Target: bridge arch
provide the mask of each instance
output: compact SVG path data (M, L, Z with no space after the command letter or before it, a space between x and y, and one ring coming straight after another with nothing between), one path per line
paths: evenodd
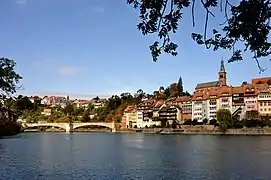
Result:
M91 123L73 123L73 129L76 129L81 127L94 126L103 127L111 129L113 131L115 128L114 124L110 123L96 122L98 123L93 122Z
M30 129L28 128L41 127L53 127L60 128L66 131L67 131L67 123L31 123L27 124L24 124L23 126L23 130Z

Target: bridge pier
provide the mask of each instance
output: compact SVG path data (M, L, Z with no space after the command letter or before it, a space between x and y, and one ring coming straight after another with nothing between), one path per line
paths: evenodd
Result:
M73 128L73 124L71 123L67 123L66 128L65 128L67 133L68 133L72 132Z

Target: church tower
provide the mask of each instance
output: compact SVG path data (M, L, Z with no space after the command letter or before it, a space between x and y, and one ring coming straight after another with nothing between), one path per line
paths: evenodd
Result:
M221 86L226 86L227 84L226 72L223 59L221 61L220 67L220 71L218 72L219 78L220 87Z

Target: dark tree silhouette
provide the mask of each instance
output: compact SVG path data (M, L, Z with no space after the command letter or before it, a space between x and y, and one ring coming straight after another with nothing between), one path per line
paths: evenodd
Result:
M180 77L178 82L178 86L180 95L181 95L185 94L183 92L183 86L182 77Z
M232 55L227 62L231 62L243 60L242 53L248 50L252 53L252 58L255 59L261 73L265 70L260 65L258 59L264 57L271 55L271 44L268 39L270 31L271 4L270 0L242 0L238 1L234 0L127 0L127 3L131 5L135 8L139 8L140 13L139 17L141 21L136 27L145 35L157 33L159 40L154 42L149 48L150 48L153 61L157 61L158 57L163 52L177 56L177 49L178 45L172 41L171 37L172 33L177 33L179 22L183 16L184 9L191 7L192 21L192 26L196 26L195 17L195 6L199 3L205 11L205 28L203 34L193 33L191 35L192 39L199 45L203 45L208 49L212 48L214 51L221 49L232 50ZM220 25L221 29L213 29L211 37L207 37L208 27L208 22L211 17L216 17L212 10L218 7L225 18ZM245 46L240 46L236 48L238 42L242 43Z
M18 89L17 85L22 78L21 76L16 73L14 69L16 65L16 63L12 60L5 58L0 58L0 87L1 91L0 96L1 98L5 98L8 95L16 93L16 92Z

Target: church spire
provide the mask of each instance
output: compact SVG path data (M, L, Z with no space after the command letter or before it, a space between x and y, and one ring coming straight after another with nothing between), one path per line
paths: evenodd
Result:
M218 72L219 78L218 79L220 83L221 86L226 86L227 85L227 81L226 74L227 74L225 69L224 62L223 58L222 57L220 67L220 71Z
M221 61L220 70L219 72L226 72L224 64L224 61L222 57Z

